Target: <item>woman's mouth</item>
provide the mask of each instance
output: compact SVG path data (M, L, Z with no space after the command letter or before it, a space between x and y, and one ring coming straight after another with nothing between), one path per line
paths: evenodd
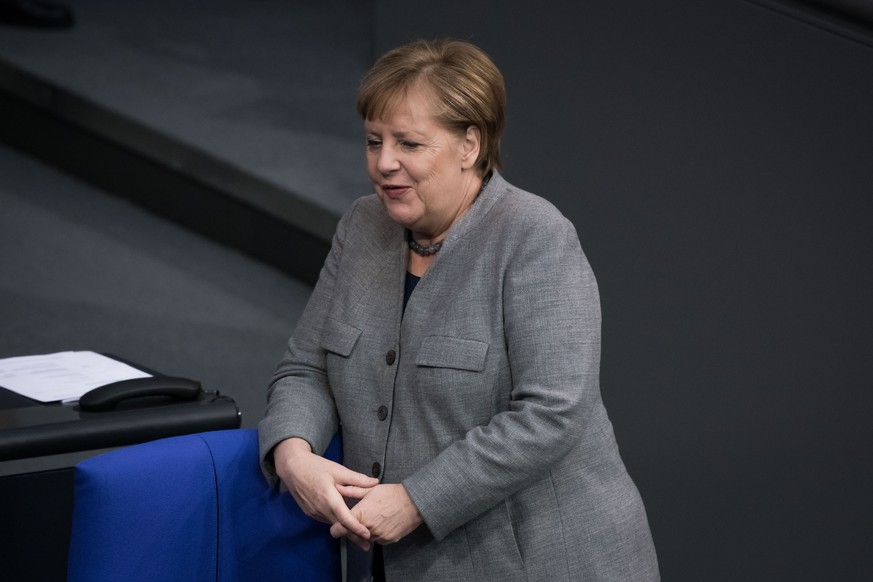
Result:
M382 189L386 196L392 199L398 199L402 197L410 189L409 186L399 185L383 185Z

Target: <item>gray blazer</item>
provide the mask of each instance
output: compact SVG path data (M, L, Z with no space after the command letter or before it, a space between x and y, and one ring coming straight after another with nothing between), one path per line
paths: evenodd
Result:
M597 286L572 224L545 200L515 188L496 173L470 210L451 228L437 257L414 291L404 313L402 302L408 251L403 229L390 220L376 195L360 198L341 220L322 273L270 386L266 416L259 428L263 467L269 478L276 476L265 455L281 440L294 436L304 438L320 452L342 424L345 466L390 483L403 483L426 523L401 541L384 547L387 580L658 581L656 557L642 501L621 460L599 390L600 312ZM366 568L350 543L349 580L367 580Z

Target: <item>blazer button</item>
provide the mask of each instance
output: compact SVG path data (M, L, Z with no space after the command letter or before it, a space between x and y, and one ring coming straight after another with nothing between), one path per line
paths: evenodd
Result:
M376 462L372 464L372 475L375 477L379 477L381 473L381 467L380 463Z
M384 421L387 417L388 413L388 410L386 406L383 405L378 408L377 414L380 421Z
M385 359L387 364L392 366L396 359L396 352L393 350L389 350L386 355Z

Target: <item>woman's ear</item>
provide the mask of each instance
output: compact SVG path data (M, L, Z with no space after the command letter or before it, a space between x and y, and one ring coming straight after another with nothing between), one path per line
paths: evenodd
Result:
M474 166L478 159L481 146L481 133L478 127L470 124L467 128L462 145L462 168L466 170Z

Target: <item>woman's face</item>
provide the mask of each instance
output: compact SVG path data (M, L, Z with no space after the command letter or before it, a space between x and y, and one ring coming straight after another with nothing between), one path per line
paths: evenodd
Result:
M481 181L473 169L479 150L479 131L472 126L463 134L450 130L439 123L431 113L432 108L425 92L413 89L405 102L400 103L385 119L369 120L364 122L367 144L367 164L369 176L390 217L396 222L408 228L419 239L439 239L470 206L476 197Z

